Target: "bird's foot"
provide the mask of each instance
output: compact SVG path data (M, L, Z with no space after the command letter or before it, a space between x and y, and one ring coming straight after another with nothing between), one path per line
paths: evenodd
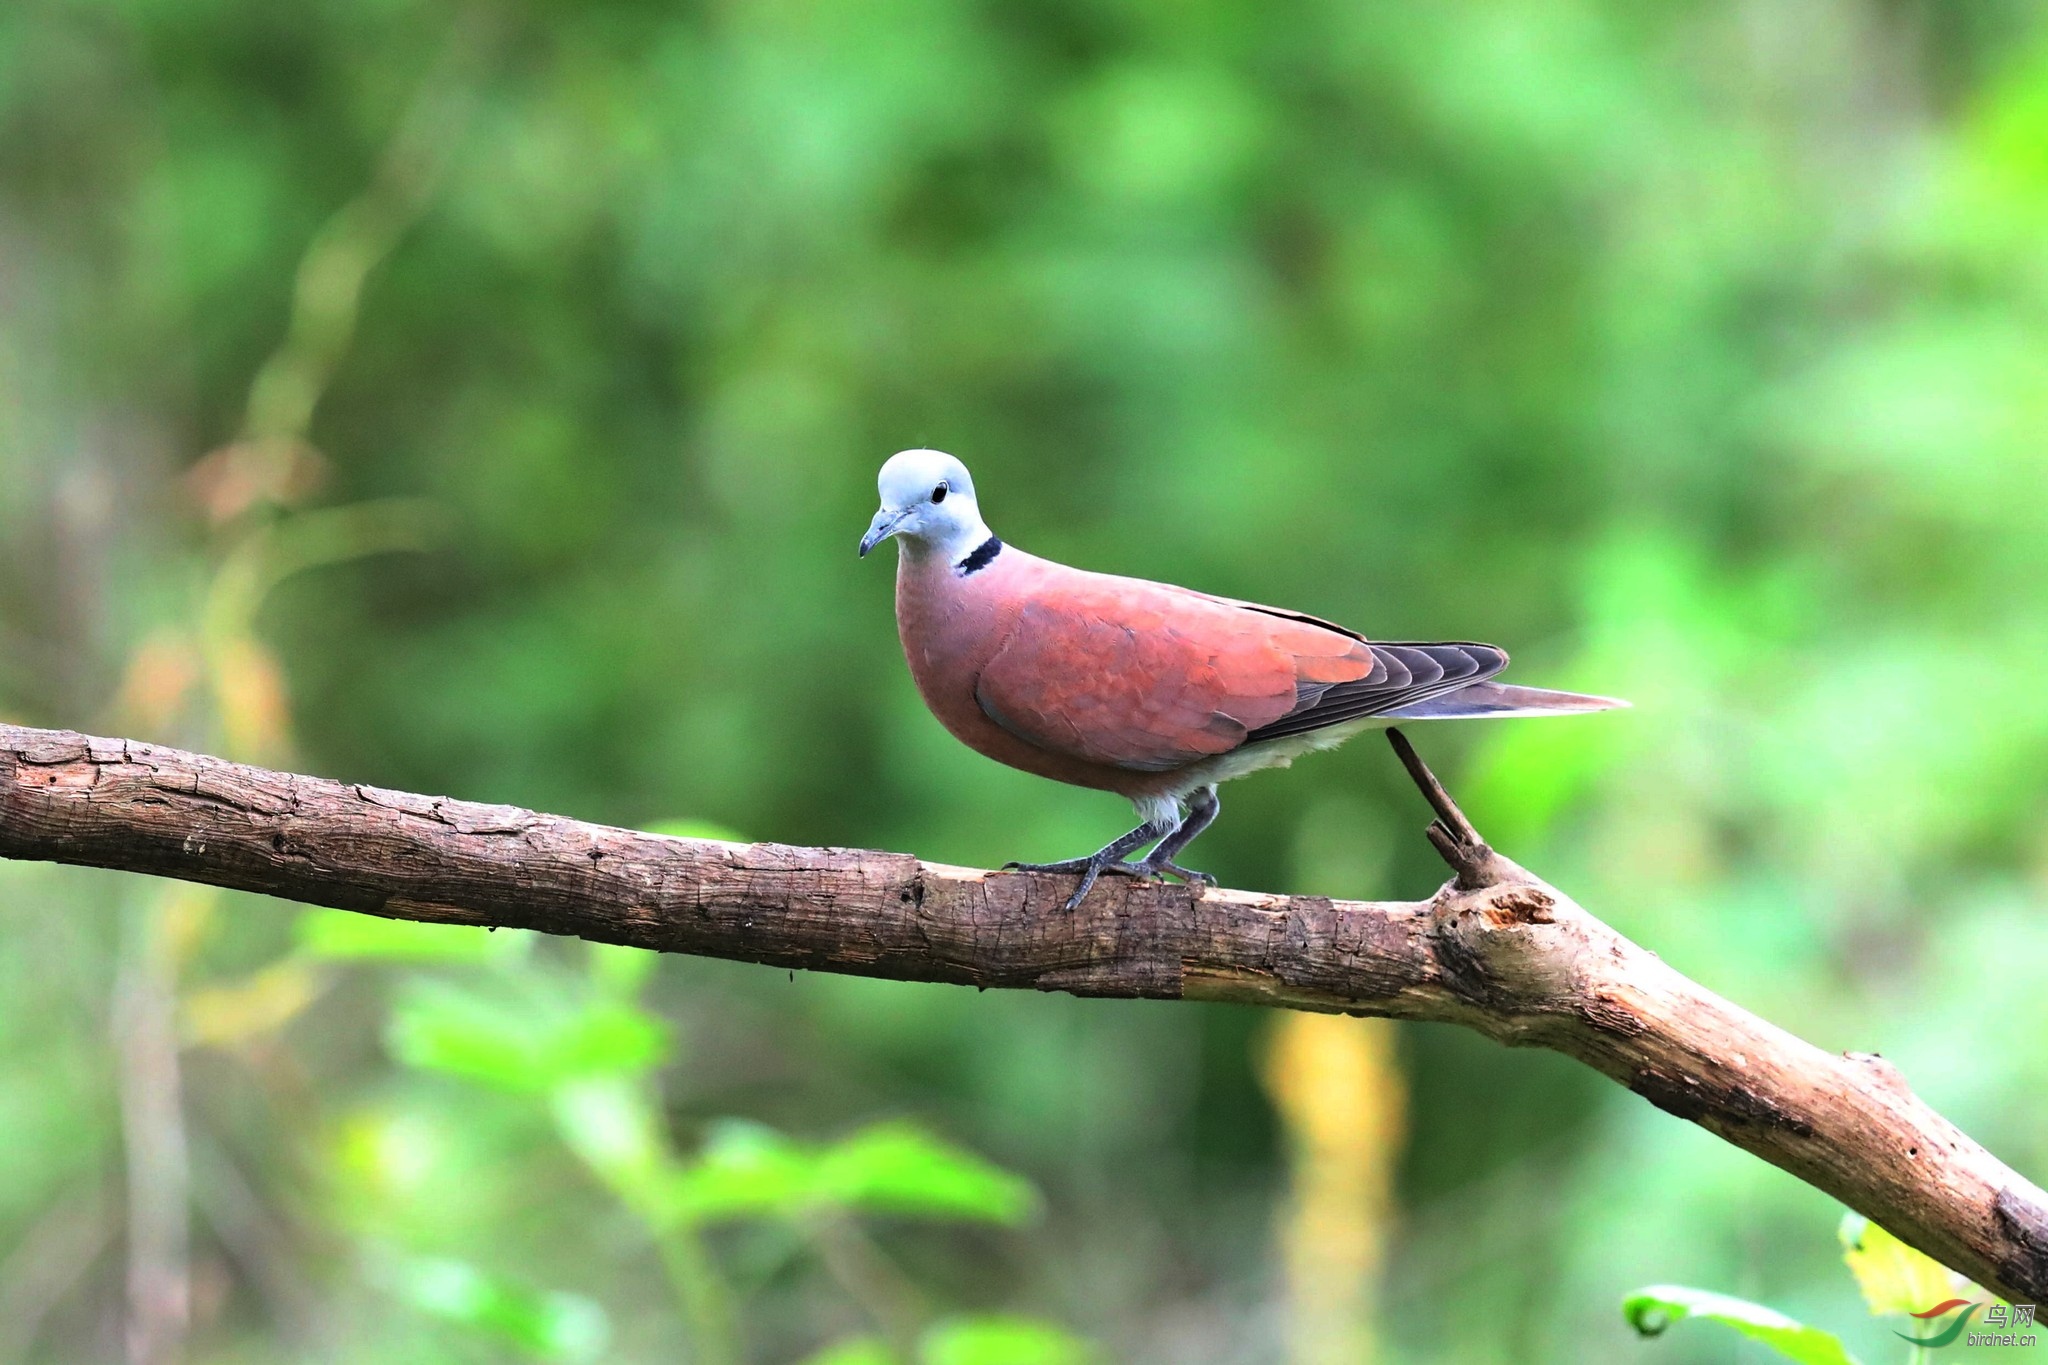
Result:
M1144 873L1155 879L1168 874L1194 887L1209 888L1217 885L1217 880L1213 875L1183 867L1169 858L1159 858L1156 854L1135 865Z
M1005 862L1002 871L1044 872L1049 873L1081 873L1110 871L1115 872L1136 872L1139 864L1086 857L1046 863Z
M1216 885L1215 878L1207 874L1180 867L1169 859L1148 858L1138 862L1092 857L1037 864L1017 862L1005 863L1003 871L1015 871L1081 874L1080 884L1062 908L1070 912L1078 908L1101 875L1106 874L1132 877L1139 880L1158 881L1170 874L1192 885L1205 887Z
M1080 874L1080 884L1062 907L1069 912L1076 911L1102 873L1143 877L1150 875L1142 865L1115 859L1106 859L1099 856L1073 859L1050 863L1036 864L1016 862L1006 863L1004 870Z

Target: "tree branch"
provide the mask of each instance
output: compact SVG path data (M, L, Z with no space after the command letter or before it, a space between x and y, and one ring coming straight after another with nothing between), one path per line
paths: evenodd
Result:
M1996 1294L2021 1302L2048 1301L2048 1198L1915 1097L1895 1068L1872 1054L1826 1054L1693 983L1485 845L1399 735L1394 744L1439 815L1431 836L1459 876L1428 902L1352 902L1105 881L1077 913L1063 913L1069 878L951 868L898 854L675 839L494 806L281 774L131 741L0 725L0 855L169 876L395 918L525 928L644 948L886 978L1106 996L1212 1000L1461 1023L1506 1044L1547 1046L1586 1063L1657 1105L1815 1185Z

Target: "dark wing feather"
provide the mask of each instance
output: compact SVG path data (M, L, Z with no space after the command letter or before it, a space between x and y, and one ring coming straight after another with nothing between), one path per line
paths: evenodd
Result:
M1387 713L1494 677L1508 665L1508 654L1495 646L1465 642L1433 643L1373 642L1369 644L1375 665L1368 676L1349 682L1303 684L1298 688L1295 708L1277 720L1248 732L1246 744L1286 737Z

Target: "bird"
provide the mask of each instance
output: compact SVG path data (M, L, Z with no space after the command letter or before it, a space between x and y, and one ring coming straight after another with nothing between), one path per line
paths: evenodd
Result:
M931 712L954 737L990 759L1045 778L1122 795L1131 801L1142 823L1089 856L1050 863L1009 862L1005 870L1079 874L1065 909L1075 911L1105 873L1155 881L1171 875L1203 890L1216 880L1177 861L1219 813L1218 784L1340 744L1362 731L1410 721L1579 714L1628 706L1619 699L1493 682L1509 662L1506 650L1477 642L1380 642L1321 618L1163 583L1084 570L1035 556L1002 541L983 519L973 478L961 460L935 449L910 449L889 457L878 474L879 507L858 546L862 559L887 539L899 541L895 607L900 640L914 683Z

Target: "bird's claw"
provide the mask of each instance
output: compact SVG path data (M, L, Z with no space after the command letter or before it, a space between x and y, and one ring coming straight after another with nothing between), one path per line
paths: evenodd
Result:
M1148 860L1144 865L1155 878L1161 875L1171 875L1192 886L1205 889L1215 887L1218 883L1216 877L1207 873L1185 868L1170 860Z
M1209 874L1181 867L1169 859L1147 859L1139 862L1119 861L1099 862L1093 859L1081 858L1052 863L1036 864L1012 861L1004 864L1003 871L1044 872L1062 874L1079 874L1082 881L1063 907L1069 912L1077 910L1101 874L1109 874L1132 877L1137 880L1157 882L1171 875L1192 886L1205 889L1217 885L1216 879Z
M1091 867L1101 871L1101 865L1088 858L1079 858L1049 863L1029 863L1017 861L1006 862L1000 870L1011 871L1057 873L1086 873Z

